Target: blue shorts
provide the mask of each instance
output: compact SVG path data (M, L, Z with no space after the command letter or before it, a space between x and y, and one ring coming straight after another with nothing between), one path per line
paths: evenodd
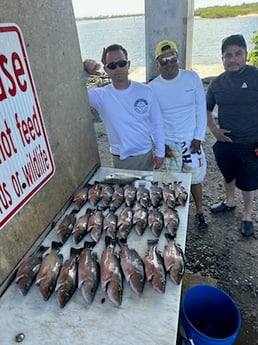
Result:
M237 188L244 191L252 191L258 189L258 158L255 154L255 149L258 148L258 143L249 144L231 143L227 143L218 141L213 145L213 149L218 166L221 172L227 183L232 182L235 178Z
M177 172L180 173L191 173L192 175L191 180L191 184L196 184L200 183L204 180L206 173L207 166L206 159L202 146L198 153L192 154L190 148L191 142L188 143L184 142L181 143L175 142L168 145L172 152L172 157L165 157L165 163L167 171L173 173Z

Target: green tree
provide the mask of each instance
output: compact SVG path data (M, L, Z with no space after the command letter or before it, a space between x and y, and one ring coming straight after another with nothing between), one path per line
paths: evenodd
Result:
M253 65L258 67L258 30L257 30L253 32L254 34L251 39L251 41L254 45L254 49L248 54L248 56L247 60L249 64Z

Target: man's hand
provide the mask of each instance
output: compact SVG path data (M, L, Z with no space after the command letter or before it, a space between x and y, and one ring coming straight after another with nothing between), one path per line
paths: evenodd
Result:
M153 164L154 169L158 169L163 165L164 159L164 158L159 157L155 156L154 159L154 166Z
M216 127L212 131L212 133L217 140L223 142L232 142L232 139L228 136L226 134L231 132L232 131Z
M83 63L84 70L90 75L100 75L101 73L99 71L101 65L94 60L90 59L86 59Z
M201 141L196 139L193 139L191 143L190 149L192 154L198 153L200 149L201 145Z

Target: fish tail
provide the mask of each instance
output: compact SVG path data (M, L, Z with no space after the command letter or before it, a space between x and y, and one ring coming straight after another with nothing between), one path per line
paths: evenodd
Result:
M61 242L53 241L52 240L51 247L52 249L56 250L60 250L63 244Z
M166 239L169 241L171 241L175 239L176 238L176 234L173 235L169 233L166 233L164 234Z

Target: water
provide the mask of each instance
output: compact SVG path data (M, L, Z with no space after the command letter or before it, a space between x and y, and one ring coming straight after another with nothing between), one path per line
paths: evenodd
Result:
M145 65L145 29L144 16L138 17L127 17L111 19L78 21L77 25L81 51L82 59L91 58L100 61L102 48L114 43L119 43L126 47L128 51L130 60L132 61L131 70L135 69L136 67ZM225 37L237 33L242 33L246 40L249 52L253 49L253 45L250 41L254 31L258 29L258 17L242 17L215 19L194 19L193 41L192 64L221 64L221 40Z

